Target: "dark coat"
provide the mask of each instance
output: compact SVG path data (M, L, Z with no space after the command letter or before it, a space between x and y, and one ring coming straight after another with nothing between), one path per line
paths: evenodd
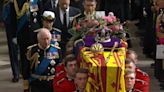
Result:
M79 9L75 8L70 6L69 9L69 22L68 26L63 25L61 20L60 17L60 12L59 7L55 8L54 10L56 18L55 22L54 23L54 27L60 29L62 31L61 34L61 41L60 46L62 49L62 54L64 57L66 43L69 41L72 36L71 37L71 33L70 35L68 31L72 26L73 22L72 18L76 16L81 13Z
M64 35L64 39L61 40L65 40L68 41L71 36L68 32L68 28L69 30L72 26L72 22L70 19L68 26L66 27L63 25L60 19L60 13L59 8L58 6L55 10L56 19L54 23L54 27L60 29L62 32L63 37ZM80 10L76 8L70 6L69 11L69 16L71 20L71 17L73 17L79 14L80 14Z

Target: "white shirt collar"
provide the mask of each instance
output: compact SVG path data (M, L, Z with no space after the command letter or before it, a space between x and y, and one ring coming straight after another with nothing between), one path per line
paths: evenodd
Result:
M63 21L64 15L63 17L64 11L60 8L59 7L60 19L63 25ZM66 10L67 22L67 27L69 23L69 6Z

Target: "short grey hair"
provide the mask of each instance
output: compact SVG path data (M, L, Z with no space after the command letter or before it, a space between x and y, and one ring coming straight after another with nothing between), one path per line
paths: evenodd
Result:
M37 39L39 42L39 39L43 36L41 35L48 34L51 40L52 36L50 32L47 28L39 28L41 29L37 29L37 33L38 31L37 35Z

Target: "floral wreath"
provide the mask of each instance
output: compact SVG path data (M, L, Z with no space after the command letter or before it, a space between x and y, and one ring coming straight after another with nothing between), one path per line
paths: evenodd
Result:
M97 31L98 30L104 29L107 30L111 30L111 37L117 37L121 39L125 38L125 35L128 29L126 25L123 25L126 23L120 23L120 20L117 18L115 17L113 12L109 12L108 16L103 16L100 18L96 19L92 19L92 18L88 16L85 18L83 18L79 20L78 21L70 30L69 28L69 32L72 36L72 39L75 39L80 37L82 38L86 36L87 35L92 35L96 36L94 35L98 33L96 33Z

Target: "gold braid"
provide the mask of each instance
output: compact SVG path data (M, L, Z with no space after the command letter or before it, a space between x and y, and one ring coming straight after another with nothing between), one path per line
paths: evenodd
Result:
M3 8L9 3L11 2L9 0L5 0L2 2Z
M16 12L17 18L18 20L22 15L23 17L24 13L26 13L28 11L29 7L29 1L27 0L23 5L22 9L20 11L18 5L17 0L14 0L14 7Z
M27 53L27 58L30 62L31 64L30 69L32 69L35 64L35 69L38 65L37 63L39 55L39 54L40 53L36 52L32 55L31 54L31 48L30 48Z

